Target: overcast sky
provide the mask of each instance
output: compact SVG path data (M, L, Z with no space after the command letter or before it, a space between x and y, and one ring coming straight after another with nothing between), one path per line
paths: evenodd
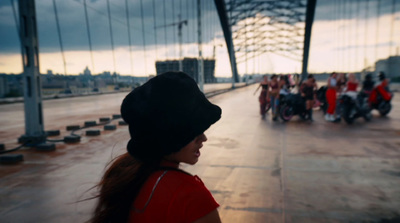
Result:
M128 74L133 70L134 75L144 75L144 73L154 73L154 60L176 58L179 54L177 26L170 26L166 29L161 26L177 23L179 13L182 20L187 20L188 24L183 29L184 56L197 56L197 21L196 0L154 0L155 7L152 0L143 0L144 34L143 38L141 12L141 5L139 0L128 0L128 6L134 68L130 67L129 44L125 0L111 0L110 5L115 55L117 63L113 66L110 31L106 0L87 0L88 14L93 51L95 59L94 67L91 67L88 37L83 0L56 0L60 28L63 45L65 52L68 73L76 74L81 71L87 66L96 72L107 70ZM364 60L373 61L381 57L387 57L390 53L395 54L395 50L400 44L400 0L396 0L393 8L393 0L380 0L378 13L378 0L318 0L313 29L309 70L319 72L350 68L351 65L340 64L340 53L347 55L352 50L358 59L357 66ZM56 23L53 0L36 0L36 9L39 35L40 57L40 64L41 72L45 73L47 69L52 69L56 72L63 73L59 39ZM1 0L0 5L0 73L22 72L20 49L17 33L16 23L11 2L15 2L15 9L18 13L17 0ZM202 0L203 26L204 56L210 57L212 53L213 38L217 38L217 42L224 45L220 26L214 5L212 0ZM285 59L269 54L258 58L252 62L253 71L266 72L298 72L302 65L297 62L284 63ZM224 47L218 47L216 53L218 58L217 75L226 76L229 72L229 61ZM361 55L366 53L375 55L367 59ZM334 56L332 58L318 56L324 54ZM326 60L330 60L329 64L320 66ZM243 74L243 65L239 65L239 69ZM147 52L144 52L144 41ZM153 10L155 9L155 20ZM155 24L158 28L154 30Z

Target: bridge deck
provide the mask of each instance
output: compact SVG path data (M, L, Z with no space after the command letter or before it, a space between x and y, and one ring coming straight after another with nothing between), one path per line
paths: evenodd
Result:
M351 127L344 123L335 124L325 122L319 110L314 112L315 119L313 123L299 121L296 117L288 123L272 122L269 115L264 121L259 117L257 96L252 95L257 86L253 85L210 98L223 109L222 119L207 131L208 140L203 148L199 163L194 166L182 165L191 173L199 175L221 205L219 209L223 222L243 222L250 223L273 222L351 222L374 221L399 215L400 199L400 111L400 100L397 94L393 100L394 108L387 118L382 118L375 114L370 124L358 119ZM117 131L102 131L101 136L83 137L79 144L57 144L57 150L53 152L38 152L31 149L25 149L17 152L25 155L25 161L17 165L0 165L0 222L82 222L88 218L93 207L94 201L76 202L93 195L93 191L88 191L100 178L106 164L114 157L124 152L128 137L127 126L118 126ZM92 120L118 113L120 103L124 94L107 95L57 100L45 103L45 117L46 129L64 129L65 125L81 124L85 121ZM8 120L2 120L0 127L0 136L8 142L20 135L21 124L8 129L4 126L13 126L15 121L12 114ZM2 110L9 109L20 104L2 106ZM67 134L66 130L61 130L61 134Z

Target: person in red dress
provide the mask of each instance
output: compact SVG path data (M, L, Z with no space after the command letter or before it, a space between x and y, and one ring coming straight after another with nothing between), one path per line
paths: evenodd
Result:
M333 122L336 119L335 114L336 105L337 101L336 102L337 96L336 97L338 85L337 87L337 73L333 72L328 79L327 84L326 98L328 105L327 112L326 110L325 120Z
M349 73L348 76L345 90L344 94L346 94L353 98L355 100L357 96L357 91L359 83L354 74L353 73Z
M359 82L358 81L353 73L349 73L348 75L348 79L346 85L346 91L357 91L358 86Z
M143 85L135 89L126 96L121 105L121 116L129 126L130 139L127 146L128 152L115 159L106 171L99 184L98 202L90 222L96 223L105 222L129 222L202 223L221 223L218 211L219 204L215 201L212 195L198 176L194 176L179 168L180 163L186 163L192 165L197 163L201 154L200 151L207 138L204 132L221 117L221 110L218 106L211 103L199 89L195 81L184 72L167 72L151 79Z

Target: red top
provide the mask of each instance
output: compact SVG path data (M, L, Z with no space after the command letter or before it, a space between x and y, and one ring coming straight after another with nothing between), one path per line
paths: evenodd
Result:
M384 86L386 86L385 84L381 84L379 85L373 89L369 97L369 102L373 103L377 103L378 94L379 96L380 94L385 101L389 101L391 99L392 95L387 91L386 91Z
M356 82L348 82L347 85L347 91L357 91L357 89L358 83Z
M134 203L130 213L129 222L153 222L176 223L187 223L192 222L208 214L212 211L219 207L219 205L214 199L209 191L199 177L190 175L180 171L171 170L161 170L152 174L143 186L139 194ZM150 200L149 199L157 180L160 180L155 188ZM167 171L164 176L160 178L165 171ZM148 201L148 204L145 208L145 206Z

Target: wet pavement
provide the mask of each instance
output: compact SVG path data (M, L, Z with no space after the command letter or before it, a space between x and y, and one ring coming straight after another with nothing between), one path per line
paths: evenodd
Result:
M215 96L209 99L223 109L222 118L206 132L208 139L201 151L200 161L194 166L182 165L184 169L199 176L210 190L220 205L219 211L223 222L241 222L252 223L275 222L375 222L400 216L400 95L396 93L393 103L393 109L387 117L380 117L375 111L372 121L368 123L361 119L356 120L352 126L343 123L327 123L319 110L314 111L314 122L304 122L295 117L289 122L273 122L269 113L265 120L261 119L258 110L258 95L252 95L257 86L253 85ZM95 200L81 201L94 195L95 190L89 190L99 181L107 162L124 152L129 135L126 126L120 126L115 119L116 131L105 131L100 127L92 127L101 129L101 136L82 136L81 143L71 144L57 143L55 152L40 152L26 147L14 153L24 154L24 161L15 165L0 165L0 222L83 222L89 219ZM65 130L66 125L83 125L84 121L97 120L101 117L109 117L119 113L119 106L126 93L44 101L45 130L61 129L61 136L51 137L57 139L70 133ZM0 141L9 149L17 145L16 140L24 131L22 104L0 105Z

